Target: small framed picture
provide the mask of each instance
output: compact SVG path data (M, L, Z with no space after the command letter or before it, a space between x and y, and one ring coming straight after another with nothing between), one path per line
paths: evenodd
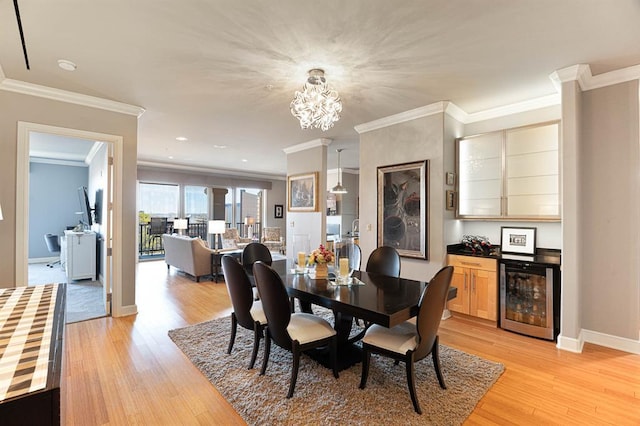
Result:
M446 193L446 198L445 202L446 210L455 210L455 191L451 190L447 190Z
M524 228L502 227L501 230L501 251L504 253L510 253L534 255L536 248L536 228Z
M446 175L446 185L450 186L454 186L455 184L455 173L451 172L447 172Z
M276 204L274 207L274 216L276 219L283 218L283 213L284 209L283 205L279 204Z

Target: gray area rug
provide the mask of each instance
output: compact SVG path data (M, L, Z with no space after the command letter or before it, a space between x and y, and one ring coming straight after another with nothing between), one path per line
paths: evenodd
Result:
M232 353L227 356L226 351L230 334L230 316L170 331L169 336L190 360L222 394L249 425L275 424L288 425L312 424L317 425L350 424L461 425L482 397L504 371L503 365L441 345L441 365L447 386L446 391L439 387L430 356L416 364L417 393L424 415L419 415L414 412L407 387L404 363L395 367L393 360L373 355L366 389L359 390L361 363L341 372L339 379L335 379L329 369L323 367L307 356L302 357L294 396L287 401L286 397L291 373L292 355L273 344L266 376L259 376L264 346L262 341L255 369L247 370L252 346L252 332L239 327Z

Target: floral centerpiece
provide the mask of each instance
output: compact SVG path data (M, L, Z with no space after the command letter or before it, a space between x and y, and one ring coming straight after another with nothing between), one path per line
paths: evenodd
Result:
M328 278L328 268L327 264L334 261L335 257L334 253L326 248L321 244L318 248L312 251L309 257L308 264L315 264L316 268L315 274L316 278Z

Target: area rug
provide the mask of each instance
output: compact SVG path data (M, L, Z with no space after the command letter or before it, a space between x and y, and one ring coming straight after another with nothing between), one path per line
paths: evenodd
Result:
M259 376L264 344L262 340L256 368L247 370L252 347L252 332L239 327L232 353L227 356L226 351L230 335L230 318L226 317L170 331L169 336L190 360L222 394L249 425L277 424L282 425L330 425L337 424L364 425L381 424L426 425L460 425L470 415L477 403L504 371L503 365L441 345L441 366L447 386L446 390L440 389L430 356L416 364L417 392L423 414L415 414L408 391L404 364L394 365L393 360L372 355L368 383L364 390L359 390L361 363L341 372L338 380L334 378L331 371L306 356L302 357L294 397L286 399L291 372L292 355L273 344L266 376Z

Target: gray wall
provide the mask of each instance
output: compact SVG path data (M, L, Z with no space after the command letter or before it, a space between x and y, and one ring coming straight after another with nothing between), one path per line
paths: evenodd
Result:
M67 226L74 226L78 224L78 216L74 213L80 210L77 187L88 185L88 167L30 162L29 177L29 259L48 258L56 255L49 252L43 237L47 233L62 235Z
M640 249L640 206L639 176L640 172L638 80L583 92L580 149L579 199L580 229L580 268L582 301L581 308L583 329L638 340L640 315L639 269Z
M452 140L444 141L444 113L432 115L360 134L360 241L364 264L373 250L377 247L377 167L424 160L429 160L429 176L428 261L403 257L401 263L402 277L420 280L428 280L445 264L446 250L444 235L445 221L444 186L445 143L452 144Z
M122 234L122 268L121 272L122 290L121 306L135 306L136 261L137 257L136 230L137 213L136 206L137 121L137 117L114 112L5 91L0 91L0 146L3 154L0 158L0 197L4 218L0 223L0 233L3 237L0 241L0 287L14 287L16 280L16 186L17 122L22 121L121 136L123 137L123 175L121 191L123 201Z

